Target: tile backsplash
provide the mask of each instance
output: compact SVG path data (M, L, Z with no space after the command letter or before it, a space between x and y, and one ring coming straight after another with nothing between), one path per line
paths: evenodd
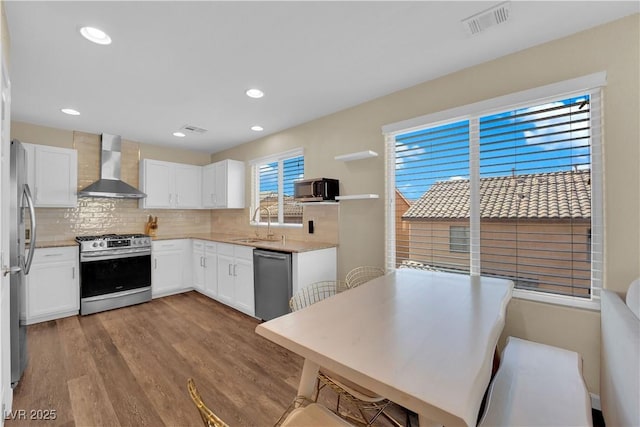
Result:
M143 233L149 215L159 218L157 236L182 234L207 233L211 231L211 210L178 210L138 209L138 200L88 197L90 198L78 198L77 208L36 208L36 215L38 226L38 240L42 242L64 240L72 240L75 236L113 233ZM78 189L82 189L97 180L100 174L100 136L81 132L74 132L73 141L74 148L78 151ZM123 140L122 149L121 176L122 180L136 187L139 187L139 144Z
M261 235L266 235L266 227L257 227L249 225L250 209L211 210L139 209L137 199L79 198L77 206L73 208L36 208L36 215L38 222L38 238L39 242L71 240L80 235L95 235L111 233L143 233L149 215L158 217L157 237L209 233L232 233L244 235L253 235L257 232ZM338 243L338 230L339 206L335 205L305 205L303 212L303 227L273 227L272 232L278 237L284 235L288 238L296 240ZM100 135L74 131L73 136L73 146L78 152L78 189L82 189L97 180L100 174ZM122 140L121 179L135 187L139 187L139 170L140 148L138 143ZM309 234L307 224L310 220L314 221L315 233Z

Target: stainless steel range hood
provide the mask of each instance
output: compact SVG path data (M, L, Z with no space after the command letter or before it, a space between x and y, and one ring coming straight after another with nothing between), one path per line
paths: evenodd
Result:
M101 139L101 175L100 179L78 192L78 196L83 197L133 198L138 199L146 197L146 194L121 180L121 137L116 135L102 134Z

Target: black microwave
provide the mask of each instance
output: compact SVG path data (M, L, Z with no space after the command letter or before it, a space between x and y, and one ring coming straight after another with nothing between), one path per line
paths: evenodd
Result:
M306 202L334 201L336 196L339 196L339 180L327 178L317 178L315 179L306 179L294 181L294 196L297 201Z

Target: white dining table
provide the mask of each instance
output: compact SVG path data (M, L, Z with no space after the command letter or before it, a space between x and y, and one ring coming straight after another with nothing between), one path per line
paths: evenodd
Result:
M418 414L420 425L475 426L482 399L490 380L494 350L505 323L506 309L512 295L513 283L509 280L468 275L407 269L398 269L386 275L321 301L306 308L274 319L256 326L256 333L303 357L304 363L297 394L311 398L314 391L319 367L324 367Z

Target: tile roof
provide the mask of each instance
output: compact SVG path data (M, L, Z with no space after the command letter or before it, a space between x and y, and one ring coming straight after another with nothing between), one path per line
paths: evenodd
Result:
M261 207L265 207L270 210L272 219L278 217L278 210L279 212L277 194L273 194L273 192L260 192L260 203ZM291 196L285 195L284 198L284 217L302 217L304 207Z
M591 183L589 170L571 171L485 178L480 179L481 207L481 218L487 219L544 218L591 218ZM437 182L414 203L401 218L406 219L437 219L468 218L470 201L469 192L469 180L449 180Z

